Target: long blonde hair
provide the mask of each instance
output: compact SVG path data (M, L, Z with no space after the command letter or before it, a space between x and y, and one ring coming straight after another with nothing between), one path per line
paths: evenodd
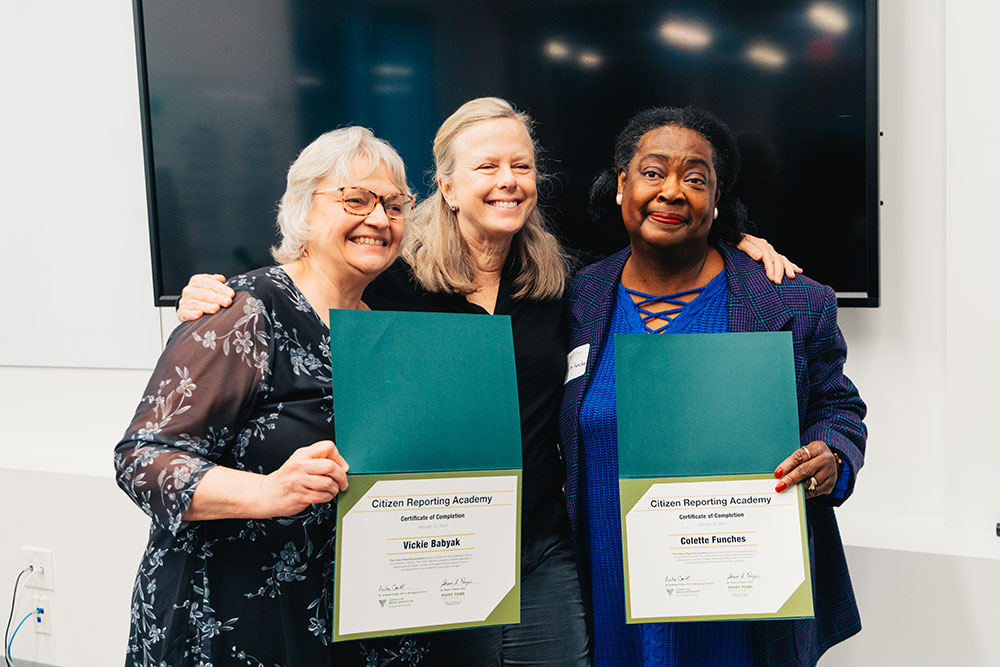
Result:
M469 248L460 232L456 213L447 204L437 184L452 177L456 165L455 142L460 134L479 122L497 119L513 119L520 123L531 140L536 156L538 152L532 130L533 122L528 115L515 109L509 102L498 97L476 98L464 104L443 122L436 135L433 146L436 172L435 183L429 197L416 207L400 254L410 266L418 283L425 289L432 292L474 293L480 288L475 282L475 268ZM569 261L558 240L550 231L537 205L521 229L513 237L510 249L515 273L513 298L552 299L561 297L566 283Z

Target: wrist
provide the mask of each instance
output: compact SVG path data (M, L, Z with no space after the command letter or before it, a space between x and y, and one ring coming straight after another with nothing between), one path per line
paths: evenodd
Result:
M248 496L252 499L248 507L250 516L247 518L260 519L269 518L274 515L271 508L268 479L267 475L256 473L250 473L254 475L253 492Z

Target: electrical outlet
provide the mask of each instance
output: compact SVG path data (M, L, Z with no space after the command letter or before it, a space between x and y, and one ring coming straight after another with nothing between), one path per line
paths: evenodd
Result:
M36 613L34 620L35 633L39 634L52 634L51 614L52 614L50 597L44 595L35 595L33 599Z
M25 587L47 590L54 590L54 582L51 549L28 547L21 547L24 558L25 567L30 566L34 568L34 572L26 578Z

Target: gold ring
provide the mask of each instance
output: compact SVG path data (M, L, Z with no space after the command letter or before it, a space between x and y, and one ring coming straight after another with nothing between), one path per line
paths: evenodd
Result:
M817 481L814 477L810 477L810 481L809 485L807 489L808 491L812 491L816 489L817 485Z

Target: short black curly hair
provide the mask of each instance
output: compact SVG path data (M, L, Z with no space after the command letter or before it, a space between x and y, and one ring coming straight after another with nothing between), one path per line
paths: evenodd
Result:
M613 168L604 170L594 181L590 193L590 213L595 220L603 218L611 207L617 190L617 174L627 170L641 140L648 132L663 127L677 127L689 129L698 133L708 141L713 150L713 164L717 179L719 216L713 223L708 239L709 244L722 240L732 243L738 243L748 225L746 208L735 194L734 189L741 168L741 157L735 137L726 123L704 109L689 106L685 107L656 107L643 110L633 116L616 137Z

